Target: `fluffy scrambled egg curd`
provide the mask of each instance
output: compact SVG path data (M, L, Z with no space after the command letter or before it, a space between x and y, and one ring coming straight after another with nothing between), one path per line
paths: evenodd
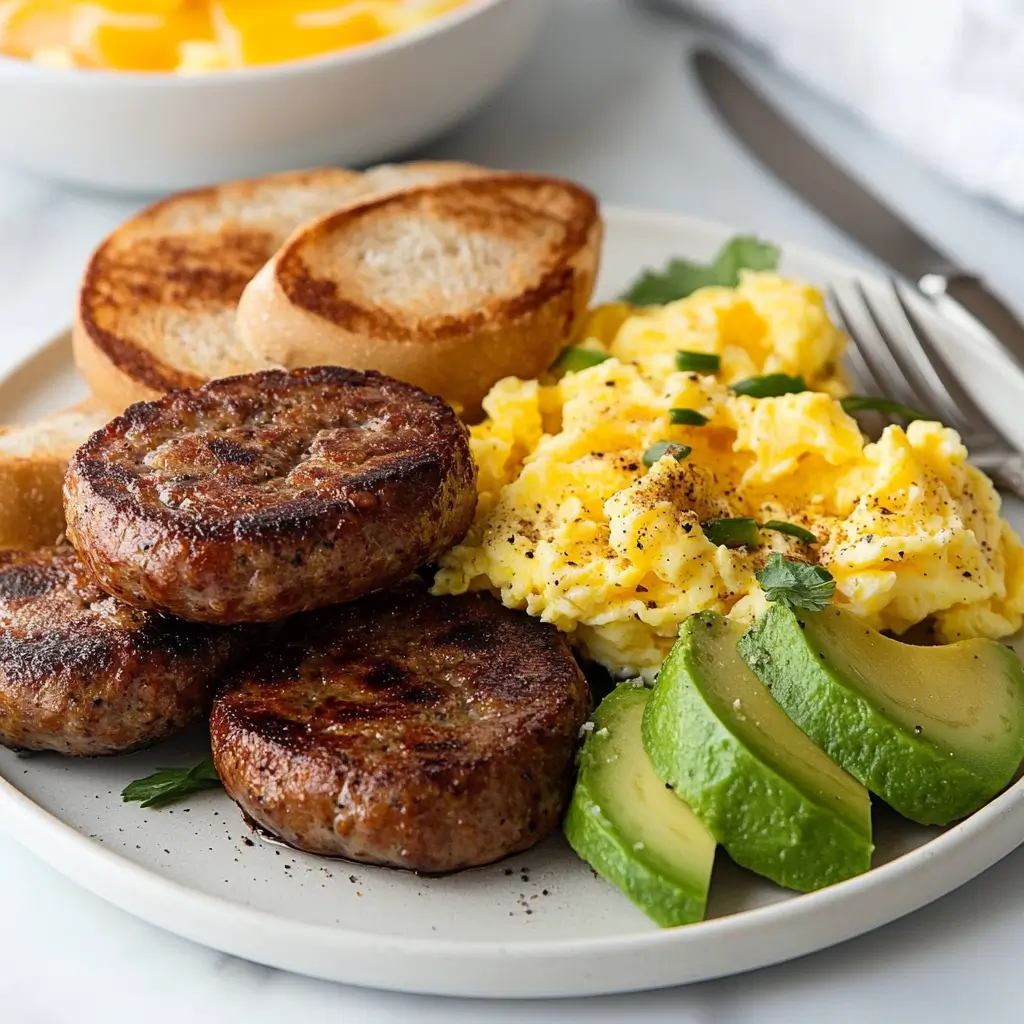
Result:
M830 321L818 291L772 273L745 272L737 288L706 288L667 306L635 310L619 304L593 309L578 344L610 358L557 380L503 379L483 402L487 418L472 429L472 447L479 469L477 518L466 540L445 555L434 584L437 594L484 589L569 633L580 653L621 677L654 677L687 615L710 608L748 621L766 600L754 576L772 550L826 566L836 579L836 600L877 628L901 632L931 616L940 641L1015 633L1024 618L1024 548L1000 513L1000 500L990 480L969 464L957 433L932 421L887 427L877 442L870 443L837 400L846 390L838 368L846 338ZM791 523L814 533L817 543L762 528L758 546L734 547L716 543L704 532L712 520L736 517ZM810 390L757 399L732 392L730 383L767 372L801 375ZM712 375L677 370L675 355L679 350L720 356L720 370ZM693 451L680 461L670 453L645 466L644 453L661 440L689 446ZM672 424L670 409L689 409L707 418L701 425Z

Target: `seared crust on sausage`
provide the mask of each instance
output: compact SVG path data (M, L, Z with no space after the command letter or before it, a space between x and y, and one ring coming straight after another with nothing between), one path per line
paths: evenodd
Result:
M226 668L239 638L232 633L133 608L103 592L69 546L33 551L0 552L0 742L11 747L83 756L124 753L164 739L199 717L208 705L212 687Z
M215 699L211 725L214 759L228 793L254 821L303 851L431 873L448 872L488 863L533 845L559 823L571 787L576 736L588 712L588 688L564 640L554 628L501 605L487 593L433 598L421 587L409 583L351 604L311 613L285 625L272 650L221 689Z
M136 404L85 443L73 457L64 486L69 538L106 590L141 608L165 609L191 620L221 623L274 621L306 610L353 599L396 582L461 539L471 523L476 501L475 472L466 429L443 401L378 373L319 367L286 372L274 370L215 381L199 389L174 392L157 401Z

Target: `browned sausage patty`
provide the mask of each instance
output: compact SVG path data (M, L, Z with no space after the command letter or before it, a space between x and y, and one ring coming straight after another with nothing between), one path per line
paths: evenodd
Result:
M588 688L564 640L552 627L505 608L488 594L437 598L409 584L350 604L309 614L285 626L273 650L216 695L211 724L214 760L228 792L254 821L301 850L431 873L448 872L488 863L531 846L558 824L571 787L576 739L588 712Z
M0 743L20 749L51 750L70 755L120 754L166 738L200 716L209 703L212 687L226 668L238 638L232 632L194 624L131 607L103 592L69 546L30 552L0 552Z
M174 392L157 401L135 404L88 440L73 457L64 486L69 537L106 590L141 608L165 609L191 620L222 623L274 621L301 611L347 601L396 582L461 539L471 523L476 501L475 472L466 429L445 402L379 373L320 367L291 371L269 371L215 381L198 389Z

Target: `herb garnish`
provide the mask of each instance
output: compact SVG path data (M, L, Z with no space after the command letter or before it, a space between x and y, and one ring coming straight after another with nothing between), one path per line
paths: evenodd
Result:
M821 611L831 602L835 588L835 579L823 566L809 564L789 559L777 552L772 552L766 565L755 573L756 577L769 601L783 604L791 608L812 611Z
M779 251L776 247L751 236L737 236L724 245L710 264L706 265L680 259L672 259L661 272L647 269L623 296L624 300L636 306L661 305L684 298L701 288L711 286L734 287L739 284L740 270L747 269L759 271L774 270L778 263Z
M577 346L569 346L563 350L551 367L551 372L557 375L563 375L567 373L574 373L597 365L612 357L609 354Z
M121 792L123 802L140 802L143 808L158 808L205 790L222 786L211 755L191 768L166 768L132 782Z
M762 528L788 535L808 544L819 542L817 536L810 531L793 523L777 520L771 520L763 523Z
M802 376L794 376L778 373L764 375L747 378L730 385L730 389L736 394L757 398L777 397L793 393L800 393L808 390L805 380Z
M692 448L686 445L668 441L658 441L644 452L642 459L644 465L649 468L667 454L679 461L686 459L692 452Z
M708 418L696 410L688 408L671 408L669 411L670 422L674 425L703 426L708 422Z
M934 416L892 400L868 396L851 395L840 399L840 403L845 412L852 414L863 411L877 411L895 416L908 423L917 420L935 420Z
M702 530L709 541L713 544L730 548L745 547L758 547L760 538L756 519L745 517L735 518L716 518L702 524Z
M715 373L719 371L721 363L720 357L716 354L706 353L688 350L678 350L675 355L675 365L677 370L685 372Z

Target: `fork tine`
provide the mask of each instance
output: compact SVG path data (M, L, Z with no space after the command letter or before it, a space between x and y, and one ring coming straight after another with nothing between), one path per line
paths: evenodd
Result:
M890 388L903 403L934 415L935 397L916 372L916 368L906 359L899 339L886 325L886 318L870 297L858 279L854 285L860 300L870 320L873 329L866 334L867 343L879 345L886 353L887 362L894 377L890 382Z
M928 330L906 300L897 282L892 279L891 284L909 327L908 337L913 338L914 348L911 353L916 358L921 369L933 382L934 390L945 397L945 403L952 407L955 413L954 421L966 428L960 432L974 439L987 439L1009 443L1000 429L977 404L951 371L941 350Z
M853 366L858 383L867 391L883 394L883 383L875 374L866 359L858 344L852 327L846 316L840 299L834 288L830 286L827 290L826 295L839 326L850 339L852 343L847 349L847 358Z
M870 327L859 327L849 307L834 291L833 296L841 323L854 344L854 348L869 372L869 389L882 397L898 401L906 405L916 405L916 400L905 386L902 370L896 362L879 332L878 326L872 318Z

